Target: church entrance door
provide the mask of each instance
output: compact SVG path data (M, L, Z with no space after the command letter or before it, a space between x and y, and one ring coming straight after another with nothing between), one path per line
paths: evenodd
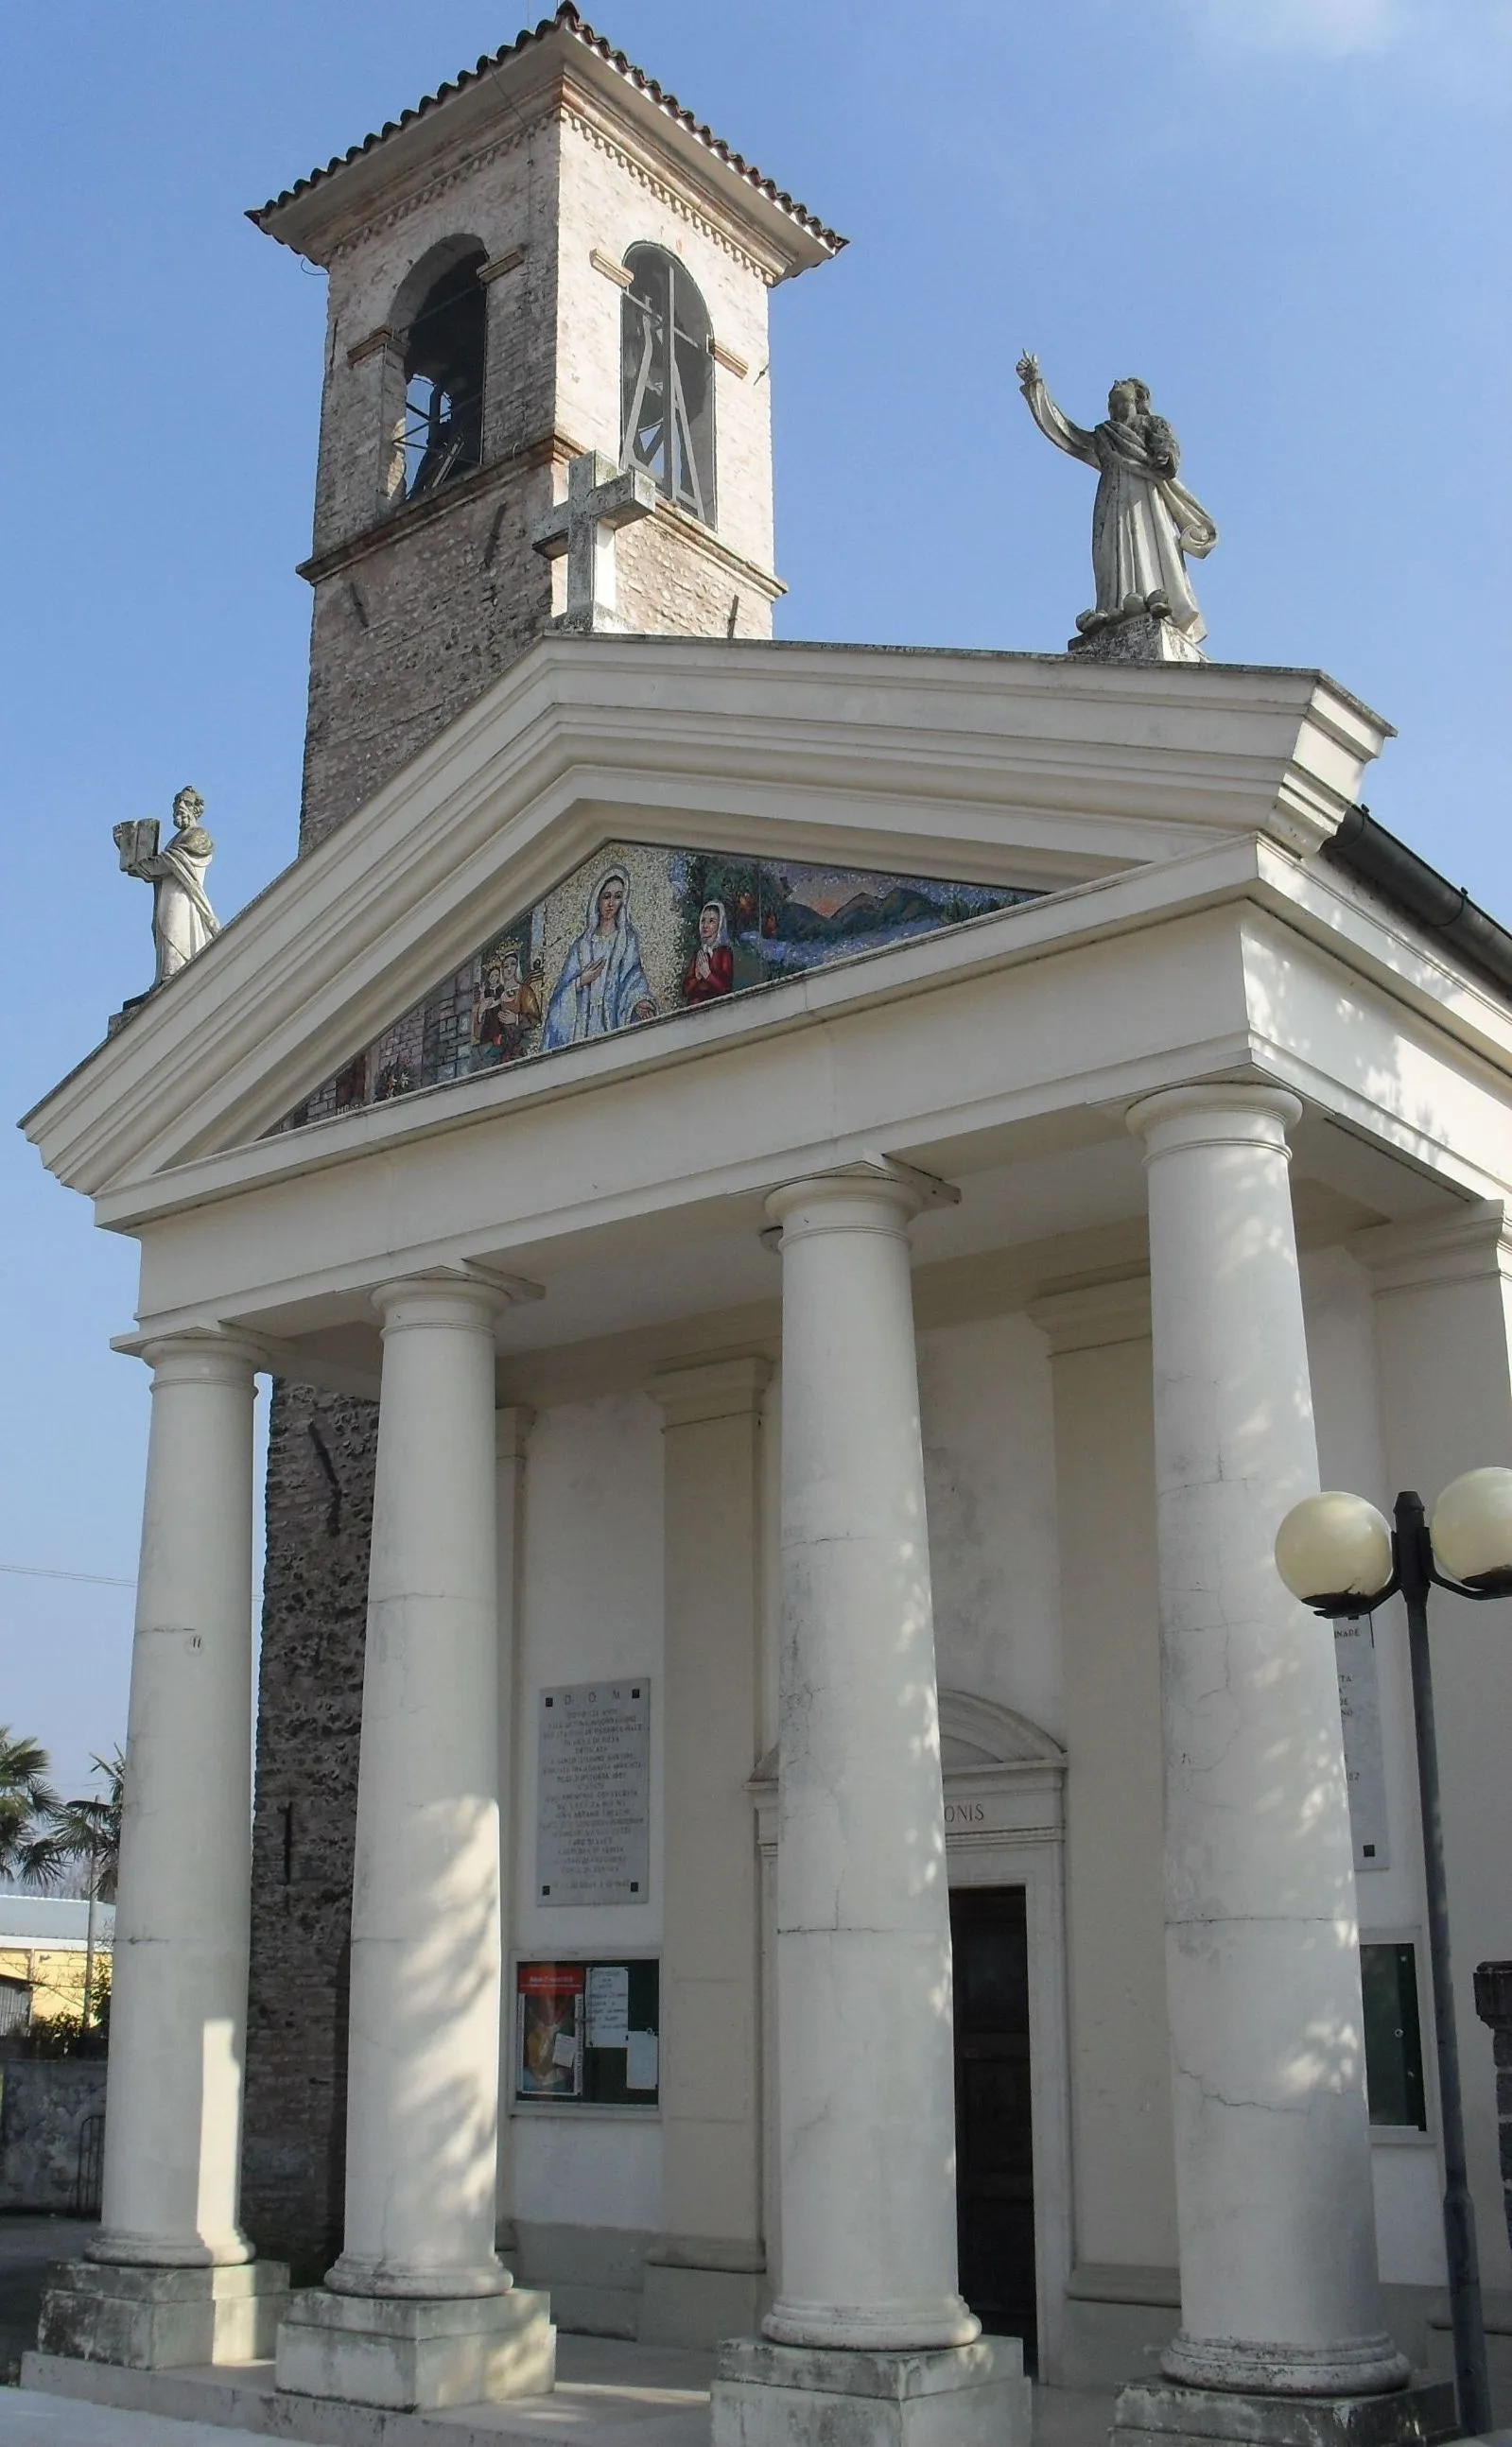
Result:
M1022 1887L954 1888L950 1898L953 1939L959 2279L961 2292L988 2333L1018 2336L1023 2340L1027 2368L1036 2363L1036 2296L1026 1893Z

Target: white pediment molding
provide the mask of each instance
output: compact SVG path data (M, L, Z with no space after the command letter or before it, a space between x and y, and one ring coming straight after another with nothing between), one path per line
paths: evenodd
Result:
M606 838L621 837L966 881L1072 888L1257 834L1309 846L1337 825L1387 728L1320 674L1223 666L1082 667L1064 658L681 639L546 637L538 642L370 803L269 885L188 968L27 1116L27 1129L58 1177L93 1195L255 1140L316 1084Z
M947 1850L1000 1848L1007 1840L1031 1844L1057 1843L1063 1839L1067 1755L1063 1746L1026 1715L984 1697L942 1686L938 1698ZM769 1855L776 1848L780 1745L773 1745L762 1757L747 1786L756 1805L759 1848Z
M1063 1776L1068 1762L1064 1746L1028 1717L992 1698L941 1686L937 1698L943 1775L948 1778L985 1770L1047 1770ZM781 1746L775 1743L761 1756L750 1780L750 1790L777 1785Z

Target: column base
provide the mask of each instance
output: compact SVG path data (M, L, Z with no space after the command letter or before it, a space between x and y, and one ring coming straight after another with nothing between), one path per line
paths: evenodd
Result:
M1019 2340L986 2336L966 2346L917 2351L793 2347L752 2339L727 2340L719 2348L711 2397L711 2447L807 2447L821 2438L830 2447L1030 2447L1030 2394Z
M1137 2382L1123 2390L1115 2408L1109 2447L1214 2447L1214 2441L1239 2447L1425 2447L1460 2436L1453 2385L1418 2379L1391 2392L1343 2396L1276 2394L1194 2387L1176 2382Z
M1411 2366L1386 2331L1310 2347L1281 2343L1269 2344L1192 2334L1182 2327L1160 2356L1162 2377L1181 2386L1270 2396L1280 2394L1323 2398L1394 2392L1408 2384Z
M63 2264L51 2270L39 2322L38 2349L46 2354L149 2371L271 2358L279 2324L291 2302L288 2267L274 2262L247 2262L224 2266L149 2267L92 2261Z
M556 2337L547 2294L518 2288L492 2295L437 2299L363 2297L313 2289L293 2294L276 2338L275 2375L278 2392L407 2412L425 2411L551 2393L555 2383Z

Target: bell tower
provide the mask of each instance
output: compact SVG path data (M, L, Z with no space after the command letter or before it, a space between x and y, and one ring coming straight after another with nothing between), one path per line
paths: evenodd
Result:
M767 296L772 286L829 258L844 241L745 161L566 6L252 215L257 226L329 273L329 315L312 549L302 569L314 593L301 846L313 845L436 734L564 607L566 573L536 542L566 491L569 463L589 451L652 478L655 509L619 536L617 612L623 627L649 632L765 637L782 585L774 571Z

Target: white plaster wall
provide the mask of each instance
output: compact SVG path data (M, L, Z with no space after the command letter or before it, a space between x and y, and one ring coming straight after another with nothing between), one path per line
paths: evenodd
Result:
M1388 1512L1395 1490L1389 1484L1382 1431L1373 1287L1370 1275L1342 1247L1311 1253L1302 1260L1303 1299L1322 1486L1357 1491ZM1424 2051L1431 2058L1431 2031L1409 1666L1402 1608L1395 1603L1377 1614L1374 1626L1386 1790L1389 1860L1385 1868L1361 1868L1356 1879L1361 1938L1413 1942L1418 1951ZM1390 2283L1445 2284L1437 2139L1395 2133L1373 2138L1372 2157L1380 2273Z
M516 1748L512 1946L514 1957L546 1959L657 1951L662 1934L663 1443L661 1413L638 1394L561 1406L542 1413L530 1433L526 1468ZM542 1687L631 1674L650 1676L652 1698L651 1893L644 1905L592 1907L540 1906L534 1899L539 1693ZM529 2110L513 2117L513 2211L520 2219L654 2229L661 2224L661 2128L652 2115L583 2109Z
M1061 1663L1051 1370L1044 1337L1021 1316L1009 1316L928 1330L917 1343L938 1677L943 1685L983 1696L1017 1710L1064 1741L1065 1715Z
M514 2214L520 2220L581 2227L653 2231L662 2226L662 2135L660 2122L597 2110L589 2122L586 2109L580 2117L560 2113L515 2116Z
M1064 1351L1053 1360L1068 1749L1068 1938L1074 2190L1074 2257L1077 2264L1174 2269L1178 2260L1163 1925L1161 1679L1149 1341L1128 1328L1131 1338Z

